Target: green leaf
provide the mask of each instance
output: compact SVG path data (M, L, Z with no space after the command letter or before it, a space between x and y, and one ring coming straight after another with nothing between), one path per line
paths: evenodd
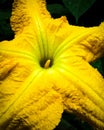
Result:
M3 9L5 10L1 9L0 10L0 41L5 40L3 39L8 40L12 39L14 34L12 30L11 29L10 22L11 10L9 9L7 10Z
M103 59L99 59L95 61L90 64L95 68L97 68L99 72L103 75L104 75L103 64Z
M71 14L75 17L76 21L77 24L79 17L85 13L93 4L96 0L63 0L63 2L66 7L70 12L71 13L73 13Z
M92 126L83 120L79 117L74 114L70 113L64 112L61 119L60 123L58 125L54 130L93 130Z
M77 128L72 125L71 122L69 122L66 120L62 118L60 122L56 128L53 130L77 130Z
M66 15L64 14L68 13L68 11L63 5L59 4L48 4L47 7L48 11L52 14L57 14Z

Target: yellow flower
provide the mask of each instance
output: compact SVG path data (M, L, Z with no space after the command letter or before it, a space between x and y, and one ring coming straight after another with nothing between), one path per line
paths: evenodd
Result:
M83 118L92 124L96 128L100 130L104 130L104 79L100 73L94 68L90 66L89 62L93 61L102 56L104 56L104 23L102 23L98 26L94 27L83 27L73 26L68 23L66 17L62 17L57 19L53 19L49 13L46 8L46 4L45 0L14 0L12 15L11 20L11 26L15 33L14 39L10 41L2 41L0 44L0 130L20 130L24 129L39 130L53 130L57 126L60 121L63 111L71 112L76 114Z

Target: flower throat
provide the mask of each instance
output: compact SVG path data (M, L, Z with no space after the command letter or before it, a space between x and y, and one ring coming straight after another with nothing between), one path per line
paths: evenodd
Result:
M53 60L50 58L46 58L48 59L44 59L40 61L40 66L45 69L46 69L50 68L53 64Z

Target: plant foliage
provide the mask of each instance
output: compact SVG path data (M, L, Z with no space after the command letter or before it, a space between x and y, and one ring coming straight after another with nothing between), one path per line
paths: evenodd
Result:
M69 13L70 11L75 18L76 20L77 23L78 21L78 20L82 14L83 15L92 5L92 3L93 5L96 0L62 0L65 6L69 11Z

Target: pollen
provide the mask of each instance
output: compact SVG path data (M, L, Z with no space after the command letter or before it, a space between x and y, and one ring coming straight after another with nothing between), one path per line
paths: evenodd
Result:
M49 59L45 62L44 67L45 69L49 68L51 63L51 60Z

